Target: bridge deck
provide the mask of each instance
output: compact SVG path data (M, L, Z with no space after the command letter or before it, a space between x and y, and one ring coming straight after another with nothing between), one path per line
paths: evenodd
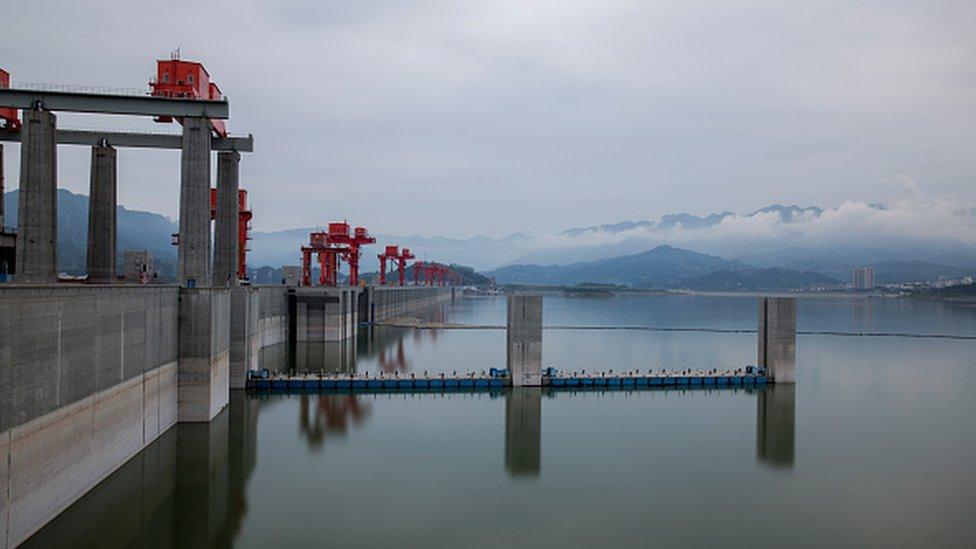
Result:
M364 374L326 375L304 374L247 379L247 389L259 391L355 392L470 391L499 390L511 386L511 380L472 373L467 375L441 375L420 377L412 376L369 376ZM736 373L714 373L700 372L684 374L582 374L547 376L543 378L543 385L555 389L627 389L689 388L724 388L764 386L769 380L763 375Z

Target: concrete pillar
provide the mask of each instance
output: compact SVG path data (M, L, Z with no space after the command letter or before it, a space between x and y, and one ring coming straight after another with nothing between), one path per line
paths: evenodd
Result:
M178 336L178 380L179 408L178 417L180 422L208 422L222 410L229 400L230 295L226 289L196 289L184 288L180 290Z
M57 155L55 138L56 118L53 113L41 110L24 110L23 119L21 153L21 166L16 259L17 271L16 281L20 283L34 283L38 284L55 283L57 278Z
M230 336L229 371L230 389L242 389L246 388L247 373L257 361L255 354L254 340L258 337L258 330L257 326L260 306L258 300L254 299L254 290L248 287L238 287L230 290L231 299L230 310Z
M3 228L5 227L5 207L4 203L5 183L4 177L5 173L4 166L4 154L3 145L0 143L0 232L3 232Z
M542 340L542 323L543 299L541 295L512 294L508 296L507 309L507 366L514 386L541 386Z
M511 476L538 476L541 470L541 406L542 388L515 387L506 395L505 418L505 468Z
M239 246L238 231L239 203L238 199L240 154L236 152L222 152L217 154L217 192L216 215L214 237L213 285L220 287L236 287L238 283L237 267Z
M117 195L117 153L115 148L106 145L92 147L90 179L90 194L88 224L87 259L88 283L113 283L116 276L117 221L116 217Z
M759 303L758 348L757 365L766 368L775 383L795 383L796 377L795 345L796 339L796 298L768 297L761 297Z
M188 118L183 119L180 208L179 216L178 279L180 285L187 287L206 287L211 281L210 198L210 123L206 118Z
M769 385L757 395L757 457L760 461L776 467L792 467L794 462L795 446L795 383Z

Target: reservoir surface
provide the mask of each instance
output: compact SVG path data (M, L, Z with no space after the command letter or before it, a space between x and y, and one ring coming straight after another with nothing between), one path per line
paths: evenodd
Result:
M967 546L976 533L976 340L976 306L897 299L800 298L797 305L797 385L759 389L584 391L521 390L490 393L324 395L232 393L231 404L210 424L178 424L29 540L27 546L171 547L204 546L481 547L708 546ZM756 362L757 298L714 296L631 296L591 299L546 297L543 365L567 371L736 368ZM266 349L261 364L272 370L390 373L464 373L505 366L505 330L441 330L378 327L360 330L358 341ZM505 298L480 297L461 300L429 312L427 320L485 325L505 324ZM963 338L808 334L802 332L933 335ZM680 327L721 331L671 331Z

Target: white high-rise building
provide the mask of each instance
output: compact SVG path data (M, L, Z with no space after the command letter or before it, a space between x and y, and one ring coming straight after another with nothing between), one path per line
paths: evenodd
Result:
M861 267L856 267L853 271L853 288L856 290L870 290L875 287L874 276L874 266L863 266Z

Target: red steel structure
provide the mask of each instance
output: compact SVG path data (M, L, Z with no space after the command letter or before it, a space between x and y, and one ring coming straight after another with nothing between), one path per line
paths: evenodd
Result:
M398 272L399 286L405 286L405 281L406 269L407 261L415 258L408 248L403 248L400 254L397 258L397 268Z
M2 128L14 131L19 129L21 125L21 122L18 116L17 108L0 108L0 119L3 123ZM2 69L0 69L0 88L4 89L9 88L9 73Z
M201 63L181 60L177 49L169 60L157 60L157 76L149 82L150 94L157 97L184 98L207 100L217 100L222 98L222 93L216 84L210 81L210 76ZM211 123L214 133L222 137L227 137L226 127L223 121L211 119ZM154 118L156 122L168 123L174 121L173 117L161 116Z
M356 227L350 235L350 225L346 222L329 223L328 236L328 244L344 248L343 257L349 264L349 286L359 286L359 267L360 249L363 245L375 243L376 239L370 235L365 227Z
M248 208L247 203L247 190L240 189L238 195L239 208L238 225L238 255L237 274L239 279L247 279L247 272L246 255L249 250L247 241L251 240L250 233L250 224L253 214ZM216 218L217 188L210 188L210 218L212 222Z
M386 282L387 260L396 261L399 257L399 249L397 245L389 245L385 247L385 251L377 256L380 262L379 281L379 285L384 286Z
M405 284L407 261L415 258L408 248L398 249L398 245L386 246L384 253L378 255L380 262L380 272L379 283L381 286L386 284L386 280L387 260L395 262L397 266L398 278L398 286L404 286ZM416 283L417 270L415 265L415 285Z
M301 247L302 255L302 286L311 286L311 266L312 254L316 254L320 268L319 285L326 286L336 286L339 263L339 257L345 250L340 247L329 245L327 232L312 232L309 237L309 245Z
M418 261L413 264L414 285L419 285L419 274L423 271L424 267L424 261Z
M316 254L320 267L319 284L325 286L336 286L340 260L344 260L350 265L349 284L353 286L359 286L359 261L362 245L375 243L376 239L370 235L365 227L356 227L350 233L350 225L346 222L335 222L328 225L327 231L310 233L309 245L301 247L302 255L302 285L311 285L311 263L312 255Z

